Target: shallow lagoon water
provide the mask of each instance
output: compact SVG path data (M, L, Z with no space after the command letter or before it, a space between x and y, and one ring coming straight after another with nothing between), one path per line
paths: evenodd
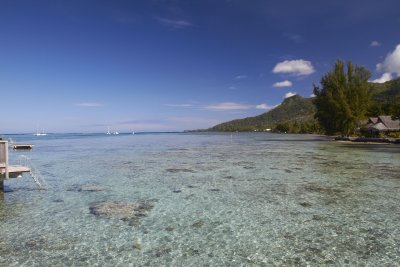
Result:
M48 190L39 191L29 176L5 181L9 191L0 198L0 266L289 266L295 265L378 266L397 266L400 262L400 148L394 145L371 145L330 142L323 137L308 135L278 135L265 133L203 134L143 134L114 136L96 135L51 135L44 137L16 136L12 138L34 143L36 147L30 152L10 152L11 161L16 161L21 154L31 158L48 184ZM149 208L132 219L119 216L93 214L91 208L102 203L146 204Z

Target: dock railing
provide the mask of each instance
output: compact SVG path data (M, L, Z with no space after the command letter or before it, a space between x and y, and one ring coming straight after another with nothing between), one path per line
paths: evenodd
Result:
M19 158L19 164L30 169L30 171L29 173L32 178L37 185L38 185L39 189L44 190L48 188L48 184L46 182L43 178L38 168L35 166L30 158L24 155L21 155Z
M33 163L30 158L24 155L21 155L18 160L19 162L19 166L10 166L9 164L8 145L8 141L0 140L0 191L4 191L4 180L11 178L15 178L21 176L25 172L29 172L30 175L39 188L40 189L47 189L48 187L47 183L43 178L39 170Z
M0 140L0 174L1 174L0 178L3 179L7 179L9 178L8 165L8 142L3 140Z

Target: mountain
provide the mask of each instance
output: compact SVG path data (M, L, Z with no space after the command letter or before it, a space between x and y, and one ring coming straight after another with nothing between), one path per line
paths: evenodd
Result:
M296 95L284 100L280 105L269 111L258 116L241 119L237 119L219 124L206 130L208 131L249 131L271 129L283 132L321 132L318 124L314 118L316 107L314 106L312 98L304 98L298 95ZM370 88L372 95L373 103L370 112L367 116L390 115L393 105L400 105L400 78L398 78L384 83L370 83Z
M396 104L392 102L397 100L395 99L400 96L400 78L399 78L383 83L370 83L370 87L372 92L374 101L375 102L374 104L379 106L384 109L384 113L388 113L388 110L385 110L386 107L394 104Z
M298 95L296 95L285 99L279 106L267 112L257 116L234 120L217 125L207 130L210 131L245 131L262 130L274 128L280 123L287 122L295 122L302 123L310 121L314 121L314 114L316 110L311 98L304 98Z

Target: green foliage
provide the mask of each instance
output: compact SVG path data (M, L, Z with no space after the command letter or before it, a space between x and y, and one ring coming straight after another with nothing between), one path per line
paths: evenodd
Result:
M299 133L325 133L323 132L333 133L334 131L329 132L323 129L314 117L316 113L316 106L313 102L318 102L318 99L304 98L297 95L292 97L285 99L282 104L271 110L258 116L235 120L219 124L207 130L210 131L263 131L269 128L276 132ZM374 117L382 115L391 115L395 117L400 117L400 78L383 83L368 83L368 94L372 95L372 100L366 114L368 116ZM334 109L327 109L331 106L327 105L325 110L326 118L334 112ZM336 124L327 119L324 123L330 125L334 128ZM353 123L357 124L361 122L363 118ZM350 103L344 102L347 107ZM339 101L338 108L342 105ZM367 104L368 101L360 103ZM346 73L342 74L347 77ZM341 117L337 116L338 120Z
M366 69L356 65L355 68L351 62L347 62L347 71L345 65L342 61L338 60L333 69L321 78L321 88L314 85L315 103L317 110L315 116L328 134L334 134L339 133L349 135L353 133L359 124L359 122L365 118L371 101L371 94L369 89L368 80L372 74Z
M396 96L390 106L390 115L392 115L393 119L400 119L400 95Z
M287 122L282 122L276 125L275 129L274 130L274 131L283 133L290 132L292 128L292 125L288 124L290 123L286 121Z
M370 90L372 94L373 100L374 100L368 111L368 116L390 115L396 118L400 118L400 78L399 78L383 83L370 83Z
M271 110L258 116L235 120L223 123L215 126L209 129L211 131L252 131L256 130L261 131L274 128L279 123L287 121L292 122L296 121L301 122L311 121L315 122L313 117L315 112L315 107L311 99L307 99L297 95L291 97L284 100L282 104Z
M285 133L298 133L302 134L313 133L323 133L322 129L317 121L313 120L309 120L311 121L305 121L301 122L295 121L284 121L277 124L273 129L274 132Z
M376 138L380 138L381 136L379 132L364 131L359 133L356 135L359 137Z
M400 132L391 132L387 134L388 137L393 138L400 138Z

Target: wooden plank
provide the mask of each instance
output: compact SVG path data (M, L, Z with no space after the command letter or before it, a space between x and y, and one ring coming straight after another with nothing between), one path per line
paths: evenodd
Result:
M14 150L23 149L32 149L34 145L30 144L14 144L13 147Z
M28 172L31 170L27 167L23 166L8 166L8 169L9 173L17 173Z
M8 166L8 176L4 175L6 174L5 168L1 169L0 170L0 176L2 179L15 178L24 173L30 172L30 170L28 167L22 166Z

